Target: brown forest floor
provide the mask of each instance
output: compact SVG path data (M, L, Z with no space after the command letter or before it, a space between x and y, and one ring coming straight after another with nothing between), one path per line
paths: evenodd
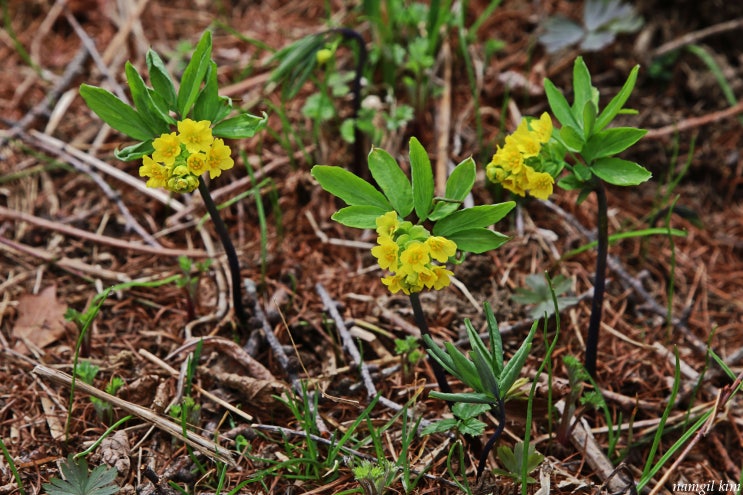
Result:
M143 68L146 48L174 54L182 41L195 43L203 29L217 21L274 49L326 27L326 4L340 23L354 19L347 2L314 0L249 2L69 0L70 18L59 2L7 1L9 25L39 70L23 61L8 30L0 30L0 135L4 143L0 154L0 435L20 472L27 493L35 493L58 472L57 460L83 450L107 429L83 392L74 397L68 442L63 433L70 390L31 373L37 363L70 373L77 331L59 318L67 307L83 311L96 293L117 282L144 278L155 280L179 273L177 255L215 253L216 262L200 280L196 324L191 324L185 294L173 284L120 291L106 300L91 330L90 359L102 368L94 384L101 389L115 375L126 381L119 397L154 410L174 399L179 379L142 352L147 351L179 370L188 353L174 353L189 335L222 337L205 346L192 394L203 407L197 428L208 438L215 429L224 435L223 446L234 450L237 432L250 439L252 454L279 461L289 454L277 428L302 430L286 406L271 396L286 389L287 374L267 345L256 356L276 381L258 385L226 343L233 335L225 281L228 268L209 222L200 233L193 225L205 212L200 197L178 198L186 209L180 213L98 167L97 158L139 181L136 164L118 162L111 154L124 138L103 128L76 93L80 83L102 84L102 68L89 58L79 65L83 45L70 20L76 18L112 76L121 83L126 59ZM630 105L640 110L625 122L652 130L630 155L653 171L654 179L638 188L609 189L611 232L643 228L667 188L667 172L692 165L672 194L678 204L699 214L701 226L674 215L670 224L689 233L670 244L666 236L621 241L610 248L623 270L610 269L597 377L614 420L632 426L621 433L617 449L627 449L625 472L637 481L673 385L675 348L683 363L681 396L673 410L659 450L663 452L684 432L684 413L692 406L710 407L729 381L714 364L705 365L707 343L738 374L743 367L743 128L708 69L693 55L684 51L665 71L666 79L649 77L646 70L654 49L743 14L737 2L663 2L643 2L644 30L584 57L602 93L613 94L636 62L644 65ZM381 395L401 405L423 390L414 407L421 417L432 421L448 414L444 403L427 397L422 385L434 382L430 369L422 360L406 378L397 369L392 338L416 332L407 299L388 295L368 251L344 241L371 239L329 221L336 204L308 175L313 163L347 164L351 152L329 125L313 147L298 141L291 157L270 133L237 144L260 178L270 178L279 203L267 201L268 254L262 278L258 216L253 195L222 211L239 250L243 276L258 281L259 303L302 378L306 370L327 395L319 399L320 422L330 431L345 431L369 401L318 292L318 283L337 301L343 318L370 337L360 345ZM563 214L534 201L522 208L520 227L513 216L496 227L514 238L498 251L470 258L454 270L477 304L455 287L421 297L434 335L458 340L466 317L482 328L481 303L489 301L506 331L504 341L509 355L517 348L529 323L525 310L508 299L532 272L571 276L575 295L591 290L595 256L591 250L562 261L560 255L587 242L580 228L595 228L594 197L576 207L574 195L558 189L552 200ZM545 13L581 11L574 1L507 1L497 8L478 33L479 43L498 37L507 45L482 68L481 99L486 149L478 148L466 75L454 49L452 80L440 80L453 91L448 154L455 163L472 154L481 168L499 137L501 120L512 131L516 114L537 115L548 108L540 86L545 75L566 89L575 52L550 56L533 43L537 22ZM743 416L737 395L717 416L709 432L670 473L671 460L655 478L669 472L659 491L674 492L674 484L740 480L743 459ZM135 418L125 424L130 468L116 480L123 487L153 492L139 468L143 466L198 493L214 493L214 472L186 476L192 465L182 444ZM224 91L254 113L269 112L271 129L282 125L267 103L280 106L279 91L266 87L268 53L217 27L213 49ZM552 491L594 493L606 475L593 468L583 445L561 445L547 436L546 408L536 407L532 433L552 470ZM447 481L445 436L415 438L408 454L411 467L432 466L414 493L458 493ZM561 337L554 356L553 399L566 395L561 355L582 355L591 297L562 313ZM339 464L312 481L298 482L283 474L265 478L272 493L336 493L357 487L347 466ZM740 26L697 40L714 53L736 95L743 95ZM404 158L407 139L415 134L429 151L435 149L442 100L434 96L403 133L388 137L387 150ZM235 169L211 185L219 203L252 188L241 159ZM226 492L266 465L235 454L237 465L228 469ZM524 409L509 404L507 430L501 442L510 445L524 433ZM507 114L501 116L506 90L499 76L509 71L524 76L537 90L512 89ZM606 421L601 411L581 410L600 447L607 448ZM145 250L142 236L129 229L120 205L167 250ZM309 88L285 107L292 125L305 134L310 123L299 112ZM387 459L396 460L400 453L400 420L381 438ZM0 494L17 493L17 486L5 459L0 457ZM545 354L541 329L524 373L536 370ZM230 415L207 392L239 407L254 419ZM377 428L392 416L393 410L378 404L371 416ZM674 322L668 326L663 312L672 280ZM487 3L474 0L468 5L472 21ZM304 438L289 435L285 441L302 449ZM262 493L261 484L250 484L241 493ZM537 404L545 404L546 388L537 388ZM481 61L482 45L474 43L472 55ZM109 189L92 179L81 167L88 167ZM476 186L477 199L489 200L484 188ZM500 479L493 490L514 490ZM80 69L71 79L62 76L69 67ZM369 37L364 23L353 26ZM392 492L405 493L397 482Z

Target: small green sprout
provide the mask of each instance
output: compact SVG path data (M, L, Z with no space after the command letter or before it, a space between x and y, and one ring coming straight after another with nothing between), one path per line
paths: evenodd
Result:
M527 462L525 466L523 465L524 453L524 442L520 441L515 444L513 449L506 445L502 445L497 448L497 456L501 464L506 469L495 469L493 473L511 478L515 480L521 480L523 471L529 473L533 471L541 464L544 459L543 455L537 452L533 444L528 445ZM528 475L527 480L529 484L536 483L537 480Z
M377 462L373 462L363 458L358 466L352 467L352 471L355 479L361 486L365 495L383 495L386 489L394 477L396 469L394 463L390 462L385 459L381 459Z

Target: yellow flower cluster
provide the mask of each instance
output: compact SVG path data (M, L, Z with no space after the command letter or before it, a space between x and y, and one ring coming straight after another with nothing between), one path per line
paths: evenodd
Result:
M151 156L143 156L143 164L139 169L139 176L148 178L146 185L153 188L161 187L173 192L191 192L197 188L200 175L208 171L211 178L218 177L223 171L232 168L234 164L229 147L225 145L223 139L212 137L211 122L207 120L197 121L186 119L177 123L178 132L166 133L153 140L154 151Z
M492 182L499 183L508 190L521 196L525 196L527 192L532 196L539 199L547 199L553 191L554 178L548 173L537 171L529 164L539 160L539 156L542 145L549 141L553 128L550 116L545 111L539 119L528 121L523 119L514 133L506 137L504 146L498 148L491 161L486 167L486 175Z
M396 212L392 211L377 218L377 244L370 252L377 259L380 267L390 271L392 275L381 278L382 283L394 294L401 290L406 294L420 292L425 288L439 290L451 284L450 276L454 274L441 265L433 262L444 263L456 253L457 246L453 241L441 236L433 236L423 227L407 221L401 222Z

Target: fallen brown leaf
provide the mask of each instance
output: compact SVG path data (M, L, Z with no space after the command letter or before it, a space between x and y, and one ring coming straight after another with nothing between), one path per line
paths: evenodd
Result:
M18 318L13 328L12 334L18 341L15 347L18 352L27 353L29 348L23 342L27 342L39 348L43 348L59 339L66 331L64 315L67 309L67 305L58 301L56 294L56 285L51 285L36 295L27 294L20 297L18 305Z

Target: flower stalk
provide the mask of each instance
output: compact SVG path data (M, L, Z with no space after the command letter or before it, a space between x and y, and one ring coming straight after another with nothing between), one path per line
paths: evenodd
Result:
M199 177L198 188L216 231L224 249L227 258L231 276L231 287L234 311L238 321L238 328L244 331L248 329L247 318L242 298L242 283L240 275L240 266L236 251L228 232L226 225L220 215L217 207L202 177Z
M409 293L409 297L413 311L416 324L420 330L422 337L426 335L431 336L429 328L423 311L418 292ZM451 387L450 387L444 370L438 361L434 360L429 354L428 361L431 366L439 388L441 392L447 393L451 393Z
M595 378L596 374L598 341L604 298L608 251L608 224L607 201L605 186L601 180L596 180L594 190L597 200L597 255L592 305L586 342L585 367L589 374Z

